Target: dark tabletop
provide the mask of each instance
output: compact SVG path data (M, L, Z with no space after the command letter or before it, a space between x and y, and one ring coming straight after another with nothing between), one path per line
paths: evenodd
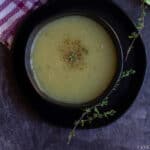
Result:
M33 113L32 110L28 104L22 104L22 99L24 98L19 91L20 89L16 86L14 77L11 76L13 69L12 71L11 55L9 51L2 46L0 46L0 150L125 150L150 149L150 77L149 79L150 71L150 61L148 60L148 66L146 75L144 83L142 88L137 98L127 112L119 119L110 125L102 128L85 130L78 130L75 137L70 145L66 145L69 129L59 128L52 125L48 124L40 119L37 114ZM141 0L112 0L116 3L135 21L139 13L140 4L139 1ZM143 40L145 44L148 59L150 57L150 16L150 8L148 12L147 12L145 28L142 34Z

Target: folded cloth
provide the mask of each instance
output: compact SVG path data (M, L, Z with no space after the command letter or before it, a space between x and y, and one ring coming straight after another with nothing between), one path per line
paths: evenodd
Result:
M0 0L0 42L2 43L10 49L11 49L11 47L16 31L17 28L21 22L25 17L25 16L33 10L34 10L43 4L41 0ZM46 0L42 0L44 1Z

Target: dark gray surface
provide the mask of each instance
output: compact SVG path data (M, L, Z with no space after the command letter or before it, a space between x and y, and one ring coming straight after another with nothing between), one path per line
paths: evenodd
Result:
M150 149L150 87L150 77L149 79L150 71L150 62L148 59L148 67L146 77L142 88L137 98L132 106L121 118L109 126L97 129L85 130L78 130L75 137L70 145L66 144L69 129L58 128L54 126L47 124L41 120L40 120L38 116L32 112L32 110L28 104L22 104L23 97L20 93L18 88L15 83L15 80L13 76L11 76L12 72L11 55L9 51L1 47L0 50L0 150L81 150L120 150L129 150L146 149ZM121 8L125 10L128 15L135 21L139 11L139 2L135 0L114 0ZM145 28L143 34L143 38L146 48L147 54L147 58L150 58L150 51L149 53L150 45L150 11L149 9L146 19L146 23Z

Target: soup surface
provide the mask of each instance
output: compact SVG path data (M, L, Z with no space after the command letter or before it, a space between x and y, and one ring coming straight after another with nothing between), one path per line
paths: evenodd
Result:
M117 65L117 61L116 48L110 36L106 30L99 24L93 20L89 18L82 16L64 16L66 17L59 18L49 23L40 29L35 38L32 45L32 49L30 57L30 61L34 77L40 90L48 96L52 98L57 102L72 104L80 104L88 102L98 96L104 92L111 82L116 72Z

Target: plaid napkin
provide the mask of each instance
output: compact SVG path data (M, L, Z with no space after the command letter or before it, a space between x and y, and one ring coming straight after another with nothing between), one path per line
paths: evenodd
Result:
M19 24L25 16L33 10L34 10L43 4L42 1L42 0L0 0L0 42L1 42L10 49L13 41L13 39L15 35L16 30ZM44 0L43 0L43 2L46 1Z

